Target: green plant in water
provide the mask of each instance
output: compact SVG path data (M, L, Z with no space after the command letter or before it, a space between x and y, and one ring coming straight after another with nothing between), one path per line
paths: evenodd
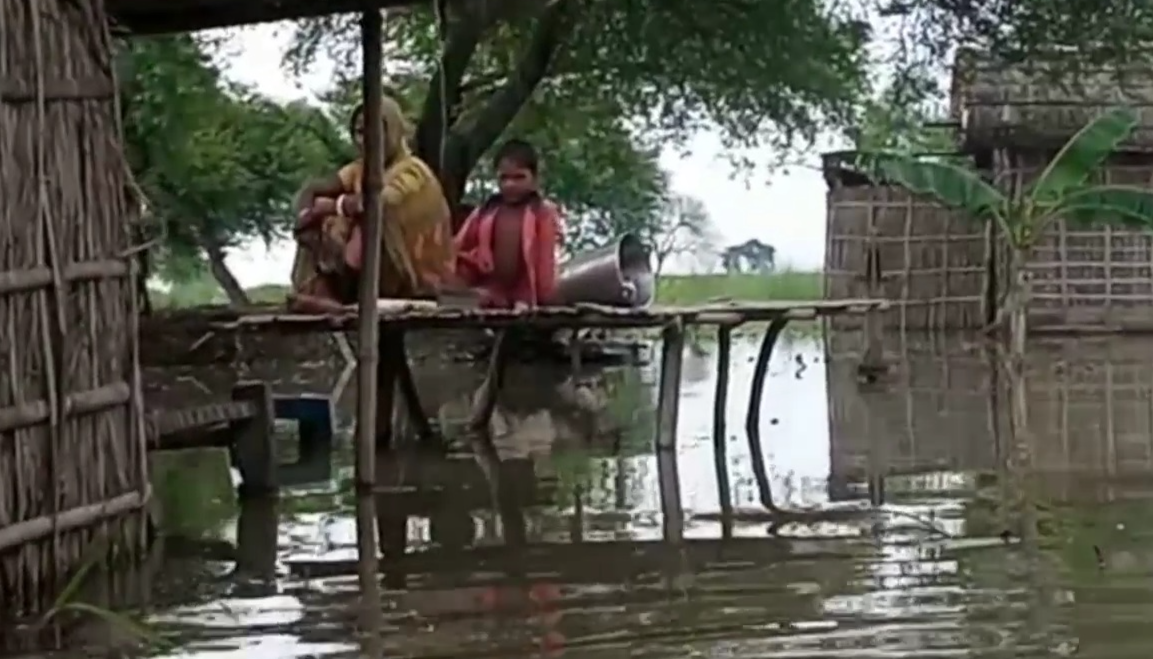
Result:
M1030 252L1058 218L1074 225L1121 225L1144 229L1153 228L1153 191L1133 186L1093 184L1094 175L1137 127L1138 115L1130 108L1108 110L1086 125L1062 147L1033 183L1014 194L1007 194L986 181L980 172L957 164L903 153L863 153L859 165L876 180L884 180L929 197L946 206L967 212L978 220L994 222L1010 256L1008 286L992 327L1000 326L1007 318L1009 329L1008 373L1012 395L1011 420L1018 439L1027 417L1025 389L1022 383L1030 284L1026 271Z
M62 589L49 608L39 619L34 626L32 632L37 633L68 613L84 618L95 619L126 636L130 641L154 650L170 650L174 646L154 630L128 613L115 611L79 600L80 591L87 582L103 557L108 554L108 543L98 542L91 545L79 567Z
M1028 302L1027 258L1039 240L1055 221L1062 218L1076 225L1101 224L1126 225L1144 229L1153 228L1153 191L1133 186L1092 184L1091 180L1105 162L1133 132L1139 121L1133 109L1119 108L1104 113L1085 126L1067 142L1032 184L1011 196L988 183L979 171L946 161L920 158L914 155L882 152L862 154L861 164L875 178L891 182L918 194L930 196L943 205L968 212L978 220L995 222L1000 235L1010 254L1010 284L1006 292L1003 309L1010 322L1012 336L1025 331L1025 312Z

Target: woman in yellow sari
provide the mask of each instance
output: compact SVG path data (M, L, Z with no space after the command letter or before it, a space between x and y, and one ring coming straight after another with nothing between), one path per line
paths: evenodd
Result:
M454 261L450 211L438 180L427 164L412 154L407 145L408 126L396 101L387 97L381 101L384 124L385 168L381 197L383 254L380 285L381 297L424 297L434 295L452 276ZM362 104L351 114L350 129L361 156L330 179L308 184L297 199L298 222L297 227L298 247L292 275L293 291L288 304L294 310L307 313L335 312L355 302L363 255L362 202L364 113Z

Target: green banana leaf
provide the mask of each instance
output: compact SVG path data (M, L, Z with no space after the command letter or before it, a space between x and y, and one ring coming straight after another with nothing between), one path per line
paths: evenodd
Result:
M1091 176L1122 143L1131 136L1139 121L1137 113L1130 108L1117 108L1106 112L1087 124L1072 138L1063 147L1029 189L1027 193L1035 205L1046 206L1058 204L1066 194L1087 184Z
M1153 190L1132 186L1096 186L1074 192L1066 196L1060 205L1054 209L1054 213L1063 216L1071 224L1083 226L1097 226L1111 224L1146 230L1153 229Z
M922 160L899 154L869 154L865 160L875 177L892 182L914 193L932 197L945 206L964 210L984 219L995 218L1004 224L1010 200L999 190L981 178L977 172L943 161Z

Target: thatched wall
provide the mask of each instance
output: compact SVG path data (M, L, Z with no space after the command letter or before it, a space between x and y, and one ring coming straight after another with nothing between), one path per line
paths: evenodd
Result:
M1153 237L1148 232L1108 228L1073 230L1059 220L1051 227L1035 250L1029 262L1029 269L1033 282L1033 298L1029 309L1032 328L1038 330L1055 330L1085 327L1119 330L1153 330ZM1017 189L1028 185L1039 175L1052 154L1045 152L1002 154L998 173L999 185L1006 189ZM1101 182L1146 187L1153 185L1153 156L1120 154L1103 170Z
M986 57L970 52L961 52L954 65L951 95L951 110L953 117L960 125L961 141L967 151L985 151L995 149L1044 149L1058 147L1102 110L1122 105L1136 108L1141 114L1140 128L1126 146L1126 150L1153 151L1153 75L1147 66L1136 65L1122 69L1094 68L1064 75L1054 75L1051 68L1034 60L1010 66L999 65Z
M894 361L895 371L883 384L860 385L856 373L862 339L857 333L830 334L827 366L829 394L831 473L833 481L861 482L871 473L887 474L935 471L996 471L1000 466L999 455L1008 455L1008 399L1003 376L994 376L994 366L1000 363L979 343L955 335L937 338L889 335L885 355ZM1032 466L1061 497L1074 495L1077 488L1112 487L1123 480L1147 476L1153 463L1153 337L1052 338L1044 337L1031 341L1027 357L1027 382L1029 411L1029 450Z
M894 328L939 330L980 328L986 325L987 262L992 249L987 228L958 213L927 201L894 186L876 185L841 164L850 154L839 153L826 155L825 172L829 188L827 196L827 229L825 267L825 296L829 299L880 297L893 301L893 307L883 314L883 326ZM834 329L859 328L863 318L846 316L830 319ZM879 274L879 286L870 285L871 267Z
M1028 354L1029 372L1028 381L1033 463L1037 469L1047 472L1075 472L1080 475L1113 476L1148 474L1153 467L1153 349L1153 339L1146 337L1114 337L1090 339L1080 337L1031 341Z
M131 555L143 544L140 514L148 489L138 377L134 299L128 277L129 222L134 220L139 205L130 192L130 175L120 149L111 49L102 3L55 0L4 0L0 5L0 201L0 417L0 620L32 612L54 597L72 569L95 548L113 546Z
M826 369L828 379L831 479L860 482L870 474L891 474L936 471L980 471L995 468L994 411L989 393L994 385L989 357L982 345L956 333L935 335L887 333L884 344L886 358L892 361L895 370L881 383L867 386L859 382L857 371L864 342L860 334L846 332L828 334Z

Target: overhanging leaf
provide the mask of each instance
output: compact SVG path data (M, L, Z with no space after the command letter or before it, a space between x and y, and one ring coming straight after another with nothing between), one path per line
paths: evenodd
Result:
M1009 199L997 189L982 179L977 172L943 161L923 160L899 154L882 153L878 154L864 154L862 164L876 178L897 184L914 193L932 197L943 205L966 211L983 219L996 218L1003 221Z
M1072 193L1054 210L1069 222L1080 225L1118 225L1147 230L1153 230L1153 190L1131 186L1097 186Z
M1088 182L1089 178L1133 131L1139 120L1137 113L1129 108L1116 108L1108 111L1084 126L1061 150L1049 163L1046 168L1031 187L1028 194L1036 205L1058 204L1064 195Z

